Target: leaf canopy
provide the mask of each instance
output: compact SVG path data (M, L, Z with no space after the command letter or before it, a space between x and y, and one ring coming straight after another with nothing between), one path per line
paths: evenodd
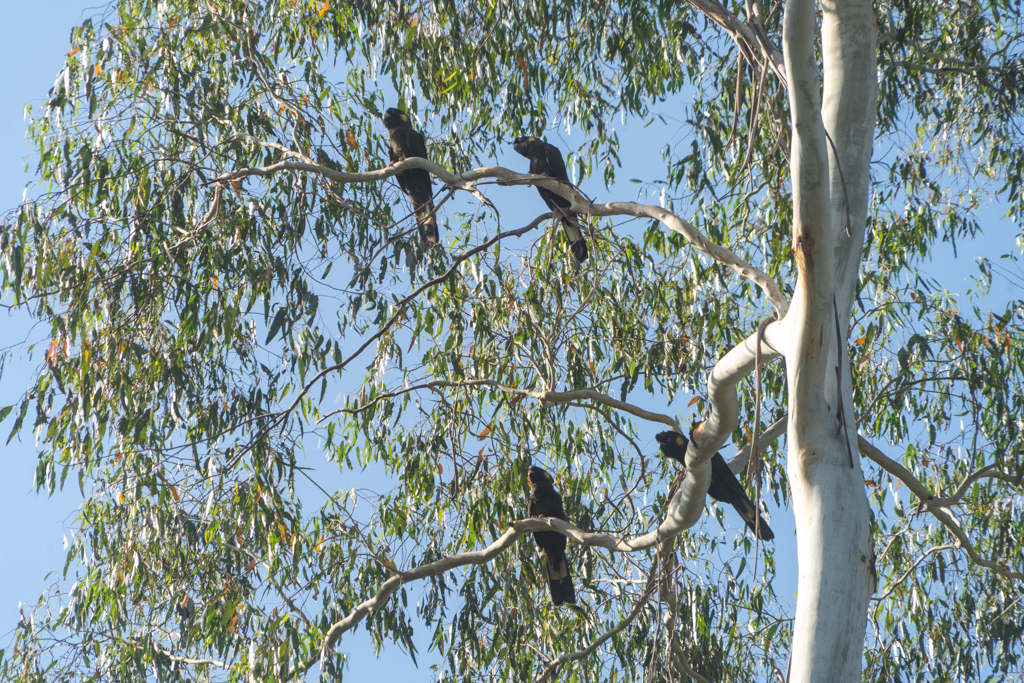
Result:
M187 680L343 676L347 655L323 643L331 629L399 572L487 546L526 514L526 468L540 463L555 475L570 521L581 529L625 536L646 533L662 518L675 465L658 457L649 421L585 397L548 402L545 392L591 391L687 422L706 412L708 371L770 313L757 289L655 221L591 218L591 259L580 267L547 221L533 189L479 182L478 191L508 198L495 209L443 182L436 196L443 248L424 250L410 208L393 180L344 183L315 172L233 173L296 161L350 174L388 166L382 111L401 105L425 134L432 161L454 173L496 164L519 134L567 135L570 176L585 190L628 202L638 194L621 174L639 143L661 147L664 166L639 187L639 199L659 202L792 292L797 272L790 251L789 107L784 84L737 59L737 46L707 14L674 2L457 1L122 0L74 30L67 62L30 129L40 172L35 195L4 220L3 289L50 330L46 346L28 350L39 365L25 401L1 410L14 432L38 435L38 488L50 491L76 481L86 495L60 593L49 595L0 656L0 671L10 680ZM868 468L879 582L865 645L866 680L1000 680L1021 669L1022 532L1024 303L984 298L996 278L1020 276L1016 255L982 261L972 289L958 293L918 272L943 241L961 245L982 232L979 213L994 198L1016 221L1024 205L1020 100L1024 79L1019 2L878 3L880 92L868 238L849 335L855 406L861 435L880 444L953 512L985 567L886 470ZM767 680L786 670L792 607L781 590L793 561L743 535L733 514L711 506L714 516L664 548L624 556L570 543L569 557L581 599L575 608L552 609L528 538L492 560L405 586L362 622L379 649L397 646L415 659L426 641L439 678L525 680L545 675L548 660L583 649L649 599L595 654L560 666L560 680L670 679L665 643L675 639L691 669L713 681ZM784 518L789 494L783 449L765 452L765 494ZM779 364L765 367L763 427L786 414L785 374ZM745 445L754 413L751 383L733 441ZM782 7L763 7L768 37L780 44ZM652 567L669 576L649 591Z

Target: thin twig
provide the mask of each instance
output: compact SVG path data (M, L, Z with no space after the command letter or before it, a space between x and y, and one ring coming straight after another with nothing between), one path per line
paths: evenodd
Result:
M593 653L605 642L619 633L631 623L646 605L657 586L656 582L658 563L656 559L651 568L645 589L630 612L616 625L591 642L587 647L582 650L561 655L547 663L544 671L534 678L534 683L540 683L550 677L562 664L583 658Z
M775 321L775 316L763 320L758 327L755 339L755 413L750 442L751 453L747 471L747 477L748 483L752 478L755 483L755 497L754 501L755 513L755 536L760 544L760 528L761 516L756 511L760 509L761 493L761 484L759 454L758 450L760 431L760 420L762 397L761 377L762 369L761 347L764 339L764 332L767 325ZM754 575L757 573L757 561L759 557L759 552L755 557Z
M889 585L889 586L883 595L876 597L872 597L871 600L878 601L886 599L906 578L912 574L921 563L930 555L936 552L940 552L945 550L957 548L956 544L946 544L944 545L934 546L920 556L904 574L896 581Z
M751 106L750 123L748 129L748 138L746 151L744 159L740 169L740 173L750 165L756 140L758 125L758 118L761 100L764 96L764 89L767 72L767 68L762 68L761 73Z
M734 109L730 135L724 149L729 149L736 139L742 102L744 74L744 58L742 50L737 52L737 72L734 99Z

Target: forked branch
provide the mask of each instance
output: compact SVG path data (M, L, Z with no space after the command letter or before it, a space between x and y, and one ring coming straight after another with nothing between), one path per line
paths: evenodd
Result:
M321 646L319 658L307 660L295 666L289 673L286 680L292 680L300 677L327 654L336 644L342 635L356 627L363 619L384 606L395 592L405 584L438 575L469 564L484 564L511 547L519 538L529 532L544 531L556 531L582 545L602 547L615 552L629 553L649 548L678 534L684 528L667 529L669 520L663 523L658 530L633 539L626 539L606 534L586 532L563 520L554 518L534 518L515 521L499 538L486 548L450 556L418 567L399 572L385 581L375 595L359 604L347 616L328 627Z
M742 21L722 5L714 0L687 0L688 4L699 10L718 24L730 35L746 58L756 64L755 52L762 60L774 72L783 86L788 87L786 70L782 53L769 42L763 30L763 25L753 26Z
M924 507L944 525L949 533L956 539L954 545L964 550L975 563L989 569L1006 578L1024 582L1024 574L981 556L965 531L941 502L948 499L935 499L924 484L902 465L887 456L863 437L858 437L858 449L866 456L905 484L921 502Z
M657 576L658 561L656 559L649 574L645 589L629 613L617 624L592 641L588 646L581 650L561 655L547 662L543 671L534 679L534 683L541 683L549 678L563 664L589 656L608 640L622 631L635 619L646 605L657 586L656 580Z

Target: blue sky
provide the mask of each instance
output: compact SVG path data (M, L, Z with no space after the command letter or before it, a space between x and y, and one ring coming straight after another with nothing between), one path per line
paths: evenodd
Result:
M0 526L0 545L5 559L0 565L0 648L18 618L18 602L33 604L41 592L57 580L64 563L66 530L72 527L81 498L73 483L50 499L33 493L32 484L36 459L34 443L28 433L4 446L10 425L8 420L0 431L0 452L4 453L0 483L0 517L8 523ZM99 8L96 4L81 0L43 0L31 3L6 3L3 13L6 40L0 41L0 57L6 68L0 72L0 92L4 93L0 110L0 212L7 212L21 201L24 188L32 176L26 169L31 150L25 141L24 105L41 107L69 48L70 28ZM1014 238L1021 231L995 209L983 213L988 236L978 242L958 245L958 259L946 245L938 249L943 255L928 268L952 293L965 289L964 276L971 270L976 252L994 257L1014 249ZM350 671L353 675L386 673L414 680L432 679L429 665L437 660L426 653L425 629L419 628L420 668L415 670L405 656L393 656L378 661L368 650L369 642L362 632L343 641L342 650L355 655ZM0 383L0 406L13 404L24 389L41 354L36 353L32 362L20 354L6 361ZM3 330L0 346L5 348L25 340L42 341L48 337L48 330L32 324L24 315L0 309ZM624 146L624 150L644 150L649 159L627 159L629 167L619 175L623 179L642 174L657 177L663 167L659 150L665 144L648 137L644 144ZM792 521L786 511L771 520L781 543L792 543ZM993 302L1024 296L1019 286L1005 280L994 287ZM629 186L619 199L635 199L635 186ZM633 127L636 139L658 134ZM729 519L730 526L739 526L739 519ZM607 197L610 193L602 188L596 194ZM500 160L512 165L512 158Z

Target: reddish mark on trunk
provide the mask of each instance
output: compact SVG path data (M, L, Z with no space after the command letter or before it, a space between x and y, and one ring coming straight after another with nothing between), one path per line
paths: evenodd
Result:
M813 257L813 250L815 241L810 230L805 225L802 230L795 236L793 247L794 255L797 261L800 272L805 273L813 269L814 264Z

